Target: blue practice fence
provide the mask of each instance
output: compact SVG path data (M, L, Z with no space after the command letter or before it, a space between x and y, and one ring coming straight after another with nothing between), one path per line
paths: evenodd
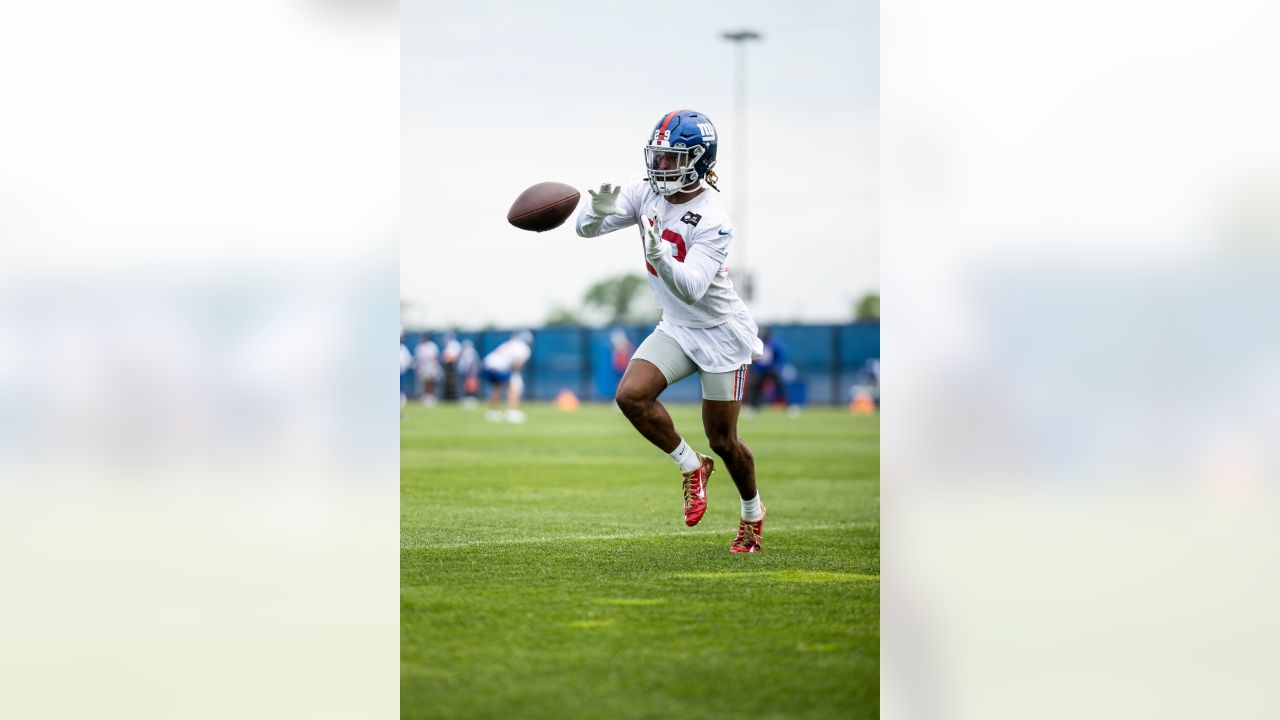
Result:
M525 398L548 401L567 388L584 401L611 401L627 357L616 358L610 336L619 330L626 335L631 351L653 330L651 325L600 328L552 327L535 330L532 356L524 371ZM787 363L795 367L795 379L787 386L792 399L805 403L843 404L849 401L851 387L864 371L868 360L879 358L880 348L879 323L870 322L839 325L768 325L785 350ZM471 339L482 357L510 337L513 330L487 330L483 331L459 331L453 334L460 341ZM700 397L698 379L695 374L663 392L663 401L697 401ZM412 371L401 376L402 390L411 397L417 394L417 384ZM405 332L405 343L412 352L423 333ZM429 332L439 346L443 333Z

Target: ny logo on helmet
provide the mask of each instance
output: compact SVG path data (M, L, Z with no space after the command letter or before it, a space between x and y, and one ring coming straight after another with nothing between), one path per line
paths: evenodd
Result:
M702 140L705 142L711 142L716 140L715 131L713 125L707 121L702 123L696 123L702 135Z

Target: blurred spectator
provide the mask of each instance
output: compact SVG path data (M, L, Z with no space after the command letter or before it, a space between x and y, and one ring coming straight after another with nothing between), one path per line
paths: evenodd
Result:
M521 369L531 355L532 334L527 331L519 331L484 357L483 363L485 379L490 383L490 404L485 418L491 422L500 422L505 418L506 422L523 423L525 418L518 406L523 384ZM504 387L507 392L507 409L504 417L499 408L500 393Z
M423 405L433 405L437 400L437 385L441 377L442 370L439 360L439 350L437 345L424 333L415 348L415 368L421 391L421 401Z
M472 340L468 339L463 341L457 365L458 373L462 380L463 404L469 409L476 406L479 387L480 358Z

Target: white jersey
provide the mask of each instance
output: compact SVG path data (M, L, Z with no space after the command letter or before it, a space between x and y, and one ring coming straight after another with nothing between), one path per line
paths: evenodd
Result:
M421 377L434 377L440 374L440 367L438 359L439 351L437 345L429 340L419 342L415 349L415 364L417 373Z
M497 372L511 372L516 362L523 363L531 356L531 347L518 339L513 338L500 345L484 357L483 363L485 368Z
M733 230L727 213L712 190L706 190L683 204L673 204L653 190L646 179L621 187L616 204L619 215L602 218L593 214L588 203L577 219L577 233L583 237L593 237L633 226L637 226L649 284L663 313L658 328L672 337L701 369L710 372L728 372L748 363L763 350L755 322L745 304L735 291L726 266ZM661 269L648 262L644 253L645 235L641 215L656 218L655 232L669 244L670 260L681 264L700 280L685 285L674 283L680 289L696 288L700 295L683 297L672 288L673 281L660 276Z
M713 191L707 190L684 204L673 204L652 190L647 180L641 180L622 187L617 200L617 209L621 214L602 219L592 214L588 203L577 219L577 232L584 237L592 237L633 226L637 227L648 279L666 321L692 328L715 326L746 310L746 306L736 293L725 265L733 232L729 218ZM690 304L682 300L660 278L652 264L644 260L644 228L640 220L641 214L656 218L655 231L670 244L670 256L677 262L701 261L712 276L705 293Z

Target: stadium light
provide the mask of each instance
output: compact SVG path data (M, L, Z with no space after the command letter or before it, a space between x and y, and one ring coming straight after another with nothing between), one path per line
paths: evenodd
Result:
M753 299L754 282L747 265L744 239L745 235L746 197L746 106L746 47L748 42L762 39L761 33L751 30L744 29L736 31L721 32L724 39L733 43L736 49L735 96L738 153L735 159L737 186L737 200L734 204L734 216L733 221L736 226L734 242L734 253L737 258L736 265L741 274L742 284L741 290L743 298L748 301Z

